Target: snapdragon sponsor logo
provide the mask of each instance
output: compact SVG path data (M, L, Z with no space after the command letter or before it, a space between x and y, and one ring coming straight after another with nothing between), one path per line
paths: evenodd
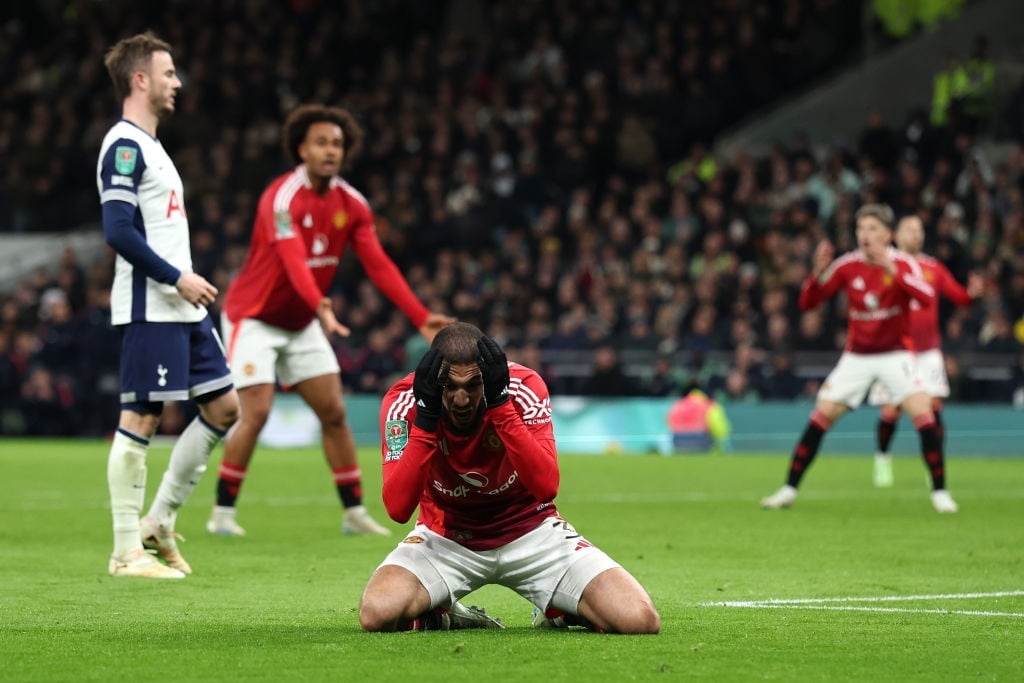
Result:
M483 474L478 472L470 471L471 472L461 473L458 475L467 483L478 488L481 488L487 486L489 482L488 478Z
M475 488L479 494L491 496L500 494L508 490L518 479L518 471L514 471L504 483L497 487L489 490L480 490L489 483L485 476L476 472L470 472L459 475L463 480L472 485L473 489L468 486L460 484L450 488L435 479L432 485L438 493L457 498L466 498Z
M486 495L495 495L506 491L518 480L518 471L514 471L505 483L499 487L488 491L482 492Z
M334 266L339 263L339 259L334 256L322 256L308 259L307 263L310 268L315 268L329 266Z
M436 491L445 495L456 498L464 498L468 496L470 489L464 485L458 485L453 488L447 488L440 482L434 479L433 486Z

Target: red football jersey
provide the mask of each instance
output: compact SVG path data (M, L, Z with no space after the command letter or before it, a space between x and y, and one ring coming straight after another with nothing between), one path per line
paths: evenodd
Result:
M389 516L404 524L419 504L418 522L474 551L497 548L531 531L549 517L558 515L553 500L558 490L559 476L548 389L538 374L525 366L510 362L510 401L485 411L481 428L467 437L449 432L442 419L437 433L428 433L413 425L416 413L412 373L399 381L385 394L380 415L383 461L383 497Z
M811 274L805 281L800 292L799 305L802 310L810 310L844 290L848 301L848 337L846 350L863 354L882 353L897 350L914 350L910 332L910 302L917 301L923 308L934 307L934 289L921 278L921 270L916 261L905 253L890 247L890 253L897 271L895 276L889 274L883 267L869 264L860 250L852 251L834 260L818 278Z
M964 287L959 284L942 262L926 254L918 254L916 259L922 271L923 278L935 291L935 297L944 297L959 306L969 305L972 299ZM910 329L915 351L924 351L942 347L939 322L939 309L937 305L923 306L912 300L910 308Z
M318 305L328 290L347 245L351 244L370 279L419 329L430 313L412 292L401 273L380 244L368 201L342 178L332 177L327 193L320 195L313 189L303 164L274 181L263 193L259 202L248 255L239 273L228 289L224 310L230 321L237 322L244 318L255 318L274 326L293 331L301 330L315 318Z

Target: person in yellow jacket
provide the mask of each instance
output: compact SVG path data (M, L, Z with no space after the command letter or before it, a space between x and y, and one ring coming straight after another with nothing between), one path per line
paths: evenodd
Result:
M978 35L975 40L969 60L955 69L951 83L951 93L953 101L962 114L964 126L968 132L976 132L990 114L995 88L995 67L988 54L988 41L986 37Z
M943 56L942 68L936 73L933 80L932 105L930 115L930 122L934 127L944 127L949 120L950 110L953 100L953 84L954 76L960 68L955 55L951 52L947 51Z
M694 453L707 452L713 449L720 451L731 449L731 425L721 404L708 396L695 384L691 384L683 396L671 406L666 416L666 420L672 437L672 448L675 453Z

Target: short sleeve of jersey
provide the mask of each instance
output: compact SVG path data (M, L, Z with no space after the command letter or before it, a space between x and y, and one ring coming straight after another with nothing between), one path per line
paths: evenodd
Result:
M135 206L139 204L138 191L145 165L141 149L136 141L126 138L120 138L109 146L100 163L100 204L112 201L121 201Z

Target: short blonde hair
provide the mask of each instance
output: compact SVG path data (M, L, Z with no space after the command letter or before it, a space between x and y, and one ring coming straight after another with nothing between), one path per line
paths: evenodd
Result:
M855 216L858 221L862 218L867 217L872 217L878 220L891 230L895 224L895 219L893 210L887 204L873 203L864 205L858 209Z

